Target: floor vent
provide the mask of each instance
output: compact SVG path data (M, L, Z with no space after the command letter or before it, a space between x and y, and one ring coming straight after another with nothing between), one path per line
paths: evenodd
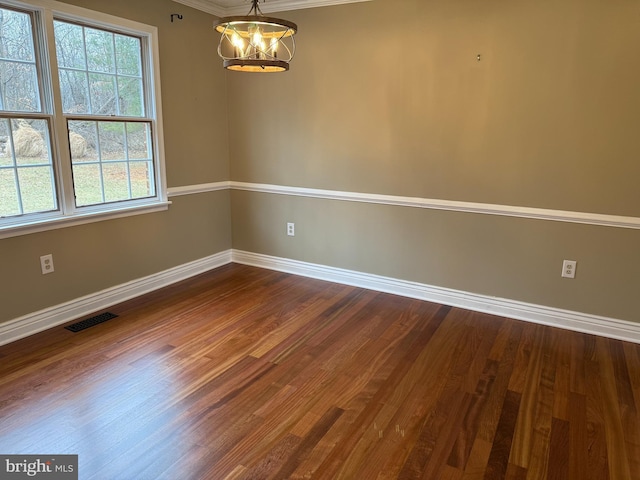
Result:
M119 316L109 312L106 312L65 327L64 328L73 332L78 332L111 319Z

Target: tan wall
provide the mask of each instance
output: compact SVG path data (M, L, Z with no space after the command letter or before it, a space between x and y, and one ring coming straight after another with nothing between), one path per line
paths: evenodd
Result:
M0 323L20 316L211 255L231 247L229 192L213 192L205 194L175 197L168 211L95 223L0 240ZM169 187L229 180L226 110L226 78L217 61L211 16L168 0L74 0L67 2L157 26L159 31L162 101L164 122L167 178ZM39 256L52 252L56 272L44 276L40 274ZM181 12L185 19L171 24L170 13Z
M640 68L637 1L566 0L534 2L472 1L377 0L363 3L281 14L299 25L298 52L288 74L269 76L229 74L231 178L239 181L632 216L640 216L640 93ZM232 192L233 246L237 248L584 312L639 321L640 231L511 218L358 204L241 192ZM574 281L559 278L563 259L578 260L578 276ZM296 238L286 237L284 223L296 220Z
M170 187L233 179L239 181L635 216L640 216L639 108L640 58L635 52L640 40L635 1L564 0L536 2L384 0L281 14L299 24L298 53L288 74L266 75L225 74L216 55L211 17L169 0L67 0L72 3L154 25L159 28L167 174ZM0 322L210 255L230 247L567 309L639 321L640 231L513 218L238 192L214 192L174 198L169 211L0 240ZM578 260L578 276L574 281L559 278L562 259ZM53 252L57 272L41 276L38 256ZM296 238L284 235L286 221L296 221ZM172 24L169 15L178 12L186 17Z

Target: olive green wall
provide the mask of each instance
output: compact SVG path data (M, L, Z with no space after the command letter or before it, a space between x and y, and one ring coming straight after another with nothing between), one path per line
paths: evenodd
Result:
M229 191L220 191L171 198L172 204L167 211L100 222L0 240L0 323L92 293L218 253L231 248ZM224 71L220 68L215 49L216 39L211 28L212 16L167 0L69 0L73 4L130 19L158 27L167 178L168 187L173 187L229 180L226 109L226 80ZM55 269L53 274L41 275L39 256L53 253ZM184 15L183 21L170 22L170 14L178 11Z
M640 99L639 12L636 0L483 1L467 0L376 0L362 3L281 14L299 25L298 52L288 73L272 76L229 74L229 127L231 178L235 181L640 217ZM528 219L406 208L236 191L232 193L233 246L237 249L306 261L582 312L640 321L638 290L640 286L640 231ZM578 260L576 280L559 278L563 259ZM296 237L286 237L285 222L296 221Z

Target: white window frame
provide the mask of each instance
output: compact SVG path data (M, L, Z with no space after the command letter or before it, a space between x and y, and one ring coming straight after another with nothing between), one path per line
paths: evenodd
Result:
M35 12L36 43L41 67L39 80L44 111L36 116L50 118L52 151L59 209L55 211L0 218L0 239L98 221L166 210L170 204L167 197L163 127L161 105L158 35L156 27L52 0L0 0L0 6ZM63 115L53 24L54 19L79 23L142 38L142 53L143 71L147 73L144 82L147 108L145 119L151 119L154 164L156 187L154 197L80 207L76 207L73 188L71 157L68 144L67 118L77 118L77 115ZM114 121L126 121L128 117L110 117ZM94 120L89 115L86 120Z

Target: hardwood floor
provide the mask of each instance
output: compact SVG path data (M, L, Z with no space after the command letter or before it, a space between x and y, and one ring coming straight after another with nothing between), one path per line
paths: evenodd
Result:
M154 479L396 479L640 479L640 346L370 291L238 265L230 265L108 310L120 316L75 334L60 327L0 348L0 454L79 454L80 479L137 480Z

